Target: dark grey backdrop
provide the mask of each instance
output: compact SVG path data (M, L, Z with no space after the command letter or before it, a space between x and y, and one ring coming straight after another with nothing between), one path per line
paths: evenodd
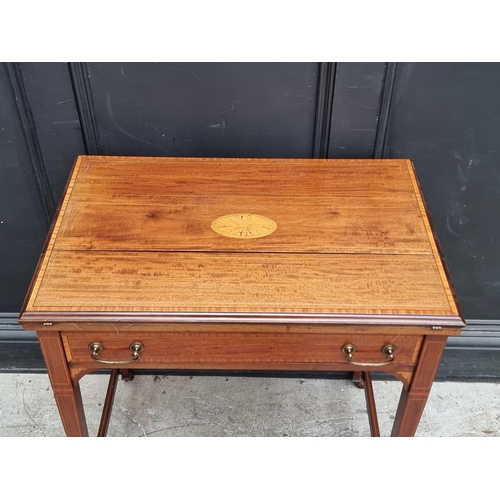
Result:
M413 159L468 325L461 338L449 341L440 375L452 377L499 377L500 320L500 63L42 63L1 63L0 74L0 370L41 370L43 365L34 333L21 331L15 320L37 261L50 222L75 157L80 154L173 156L266 157L318 157L341 158L400 157Z

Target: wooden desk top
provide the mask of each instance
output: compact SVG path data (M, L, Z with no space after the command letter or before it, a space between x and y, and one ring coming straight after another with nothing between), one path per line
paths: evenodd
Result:
M433 325L458 328L464 325L437 248L410 160L319 160L165 158L80 156L77 160L20 317L22 324L37 322L121 321L162 323L177 322L223 322Z

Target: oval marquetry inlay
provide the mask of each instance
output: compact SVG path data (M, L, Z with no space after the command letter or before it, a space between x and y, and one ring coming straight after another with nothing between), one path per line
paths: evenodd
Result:
M261 215L253 214L228 214L215 219L211 224L211 228L217 233L223 236L234 238L242 238L247 239L264 237L273 233L277 228L276 222L269 218Z

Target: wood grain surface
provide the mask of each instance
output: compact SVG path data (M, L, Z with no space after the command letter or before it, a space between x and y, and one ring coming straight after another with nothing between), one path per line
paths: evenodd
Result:
M99 157L83 156L78 159L20 320L47 313L47 321L54 312L119 312L142 313L149 311L261 314L269 312L430 316L448 317L455 328L460 317L431 229L410 160L317 160ZM259 213L277 222L277 230L264 238L239 240L218 235L209 226L214 219L228 213Z
M31 310L112 311L198 311L255 312L366 313L423 314L431 312L441 316L450 313L450 306L432 256L419 255L321 254L280 254L169 252L103 252L53 251L41 285Z
M101 342L104 349L99 355L101 359L114 361L131 359L131 352L129 347L132 342L141 342L144 346L139 361L130 363L137 366L149 363L193 363L193 368L198 363L227 363L231 362L252 363L345 363L346 370L350 369L341 348L346 344L354 344L357 349L353 358L360 362L378 363L387 361L382 351L383 345L394 344L396 348L394 365L415 363L423 340L423 336L367 335L354 335L347 332L333 336L326 333L319 334L257 333L176 333L165 331L161 334L138 332L133 334L103 333L97 331L62 336L68 362L72 363L88 363L100 368L99 363L93 360L88 345L93 342Z
M263 196L297 198L329 197L333 196L346 197L358 196L363 197L415 197L406 160L344 160L244 159L188 158L83 157L73 189L72 197L74 201L97 201L133 203L145 197L154 203L162 203L174 197L199 196L213 196L220 197L231 196L242 197Z
M282 199L258 196L242 198L231 196L220 199L190 196L182 199L175 198L160 204L136 203L132 204L116 203L80 202L73 204L65 215L56 241L58 250L168 250L281 252L370 253L432 253L422 219L415 202L411 198L400 201L390 198L367 198L355 197ZM257 241L242 240L222 237L211 229L211 222L218 217L236 212L257 213L270 218L278 224L276 232Z

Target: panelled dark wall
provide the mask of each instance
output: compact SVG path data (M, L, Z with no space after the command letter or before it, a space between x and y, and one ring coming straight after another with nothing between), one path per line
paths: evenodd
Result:
M29 369L42 366L34 334L22 333L15 321L53 214L75 157L82 153L112 155L335 158L408 157L414 161L459 298L469 324L461 338L451 341L447 350L450 363L441 368L444 376L500 376L500 368L491 361L500 346L500 179L498 139L500 135L500 64L370 63L4 63L0 66L0 369ZM459 358L476 360L469 367L465 360L458 373L454 368Z
M386 156L412 158L416 165L422 186L465 316L469 319L500 319L500 65L491 63L431 64L400 64L396 76L385 151Z
M20 69L32 118L35 125L37 138L48 183L53 201L57 204L67 180L68 172L68 167L76 156L85 152L78 113L75 101L73 87L68 65L64 63L20 63Z
M50 203L44 201L44 187L39 179L44 175L38 170L36 141L30 140L31 120L26 103L22 101L24 92L22 79L17 67L3 63L0 67L0 244L0 312L17 312L22 302L41 249L45 235L49 227L50 211Z
M337 65L337 69L335 77L334 96L328 153L328 158L369 158L374 157L379 119L381 94L387 67L386 63L342 63Z
M98 145L101 154L159 156L298 157L311 157L314 129L317 79L317 64L271 63L232 64L194 63L160 63L96 64L88 64L94 105L97 113Z

